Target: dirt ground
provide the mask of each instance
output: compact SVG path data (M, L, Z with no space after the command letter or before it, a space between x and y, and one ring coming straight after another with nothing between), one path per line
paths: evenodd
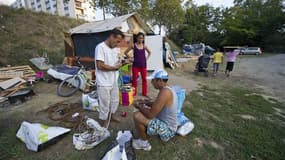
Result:
M235 85L247 86L257 90L262 91L264 95L268 95L280 100L284 100L285 96L284 88L285 88L284 78L285 74L284 68L285 64L285 54L266 57L252 57L248 58L242 57L237 62L233 73L231 77L227 78L223 73L225 65L222 67L220 72L217 77L204 77L203 75L197 76L193 75L194 66L196 62L192 60L180 64L180 67L173 70L168 69L170 75L169 84L172 85L178 85L186 89L188 94L193 90L197 89L202 86L221 87L223 83ZM32 99L22 104L4 109L0 108L0 118L8 121L1 121L0 126L2 131L8 127L7 122L16 123L15 125L19 126L21 121L26 120L33 122L38 122L50 125L50 124L54 125L58 124L48 119L44 111L52 105L63 101L71 103L78 102L80 108L81 92L78 92L71 97L67 98L58 97L56 94L56 87L58 83L54 82L50 84L43 82L41 82L35 85L34 90L36 94ZM50 154L54 153L53 159L57 159L60 155L59 149L73 150L71 135L69 136L53 146L46 149L46 150L29 157L32 159L39 159L39 157L46 159L48 159ZM110 129L112 136L112 140L115 136L117 131L121 129L127 129L135 131L133 126L132 115L132 107L119 107L119 114L124 111L129 112L126 118L121 117L122 122L118 125L117 123L111 123ZM153 89L150 82L148 86L149 89L150 97L155 97L157 91ZM95 157L103 156L105 146L98 151L93 151L88 154L100 154ZM84 112L92 118L97 119L98 115L94 112ZM30 152L26 151L23 143L24 156L30 155ZM15 120L9 120L12 114L14 117L16 114Z
M276 55L267 55L263 56L247 55L240 55L235 64L234 69L230 77L228 79L224 74L226 64L222 65L219 71L219 75L216 77L208 76L210 77L203 77L203 75L197 76L193 75L194 66L196 62L195 60L191 60L187 62L182 63L180 68L175 70L171 70L169 71L175 75L174 79L178 77L185 80L180 81L176 81L181 85L186 85L191 84L192 80L196 84L214 86L219 86L222 84L240 85L248 87L251 89L257 90L263 92L265 96L277 99L280 101L285 101L285 90L284 92L285 84L285 54L278 54ZM209 67L209 72L212 73L212 65L210 62Z
M281 54L269 57L253 58L245 58L239 59L234 75L240 78L245 78L251 79L253 84L257 87L265 90L265 93L269 94L278 98L279 100L284 101L285 99L285 65L285 54Z

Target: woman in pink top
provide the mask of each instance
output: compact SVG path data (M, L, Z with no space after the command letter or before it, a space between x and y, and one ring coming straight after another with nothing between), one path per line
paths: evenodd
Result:
M234 67L234 63L236 59L238 54L239 54L239 50L231 50L227 52L226 51L227 64L225 73L227 76L228 78L230 75L230 71L231 73Z

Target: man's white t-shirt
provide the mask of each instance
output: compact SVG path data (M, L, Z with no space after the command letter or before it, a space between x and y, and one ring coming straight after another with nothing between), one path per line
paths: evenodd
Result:
M98 60L102 61L106 64L111 66L115 66L119 59L119 48L111 48L104 43L106 42L102 42L96 46L95 53L95 64L96 72L95 70L96 77L96 81L98 86L112 86L117 85L118 75L119 77L118 71L105 71L101 70L96 67L96 60Z

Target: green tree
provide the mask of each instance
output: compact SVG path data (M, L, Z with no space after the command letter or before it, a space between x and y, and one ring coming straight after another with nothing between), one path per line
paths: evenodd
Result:
M226 10L224 14L224 19L221 25L223 32L225 38L222 44L227 45L229 44L240 45L259 46L267 48L275 45L280 48L281 44L280 45L281 39L285 40L284 38L284 26L285 22L284 5L284 1L280 0L235 0L235 6ZM278 38L278 41L274 40ZM267 40L270 39L270 41Z
M165 26L168 33L172 32L172 31L180 26L183 22L184 16L184 12L181 5L181 1L179 0L156 0L153 4L154 6L152 10L151 17L152 15L152 24L154 25L158 25L159 27L159 34L161 34L161 30L162 26Z
M136 1L128 0L111 0L111 3L109 7L110 8L110 12L113 16L117 17L118 16L124 15L132 12L133 10L132 6L134 6Z
M95 10L96 9L102 9L103 13L103 17L105 20L106 14L110 14L116 17L116 16L120 16L126 14L134 12L138 12L142 17L143 18L147 20L151 18L150 13L152 8L151 3L153 1L149 0L92 0L92 2L91 3Z
M152 4L150 0L138 0L133 4L134 6L132 7L134 11L139 13L142 18L146 20L146 21L151 19L151 15L150 15L152 8Z
M106 13L107 13L111 12L108 10L111 8L109 8L112 2L111 0L92 0L91 3L95 10L98 9L102 9L103 15L103 17L104 21L106 17Z
M183 23L178 30L171 33L171 37L181 44L184 43L201 43L199 42L209 43L215 46L218 46L220 41L221 41L221 36L220 32L221 32L220 26L222 19L222 9L212 7L209 5L198 6L191 4L192 5L187 5L186 9L184 25Z

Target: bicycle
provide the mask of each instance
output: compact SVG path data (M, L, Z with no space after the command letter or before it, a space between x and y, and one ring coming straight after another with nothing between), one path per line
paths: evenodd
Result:
M80 57L76 57L75 60L78 65L79 63L80 68L77 74L71 76L66 78L57 86L57 95L60 96L64 97L68 97L72 95L78 91L81 85L82 84L87 86L92 89L96 87L96 80L89 79L86 73L87 70L85 66L79 62Z

